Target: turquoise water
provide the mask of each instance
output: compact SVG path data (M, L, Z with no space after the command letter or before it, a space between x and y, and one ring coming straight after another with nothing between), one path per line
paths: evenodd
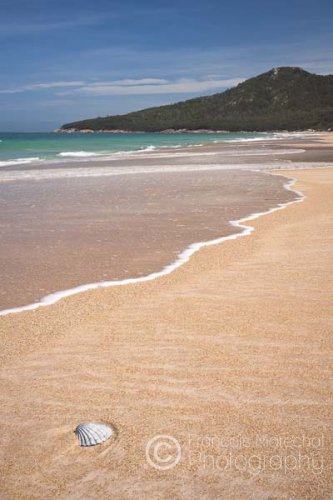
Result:
M0 167L20 164L59 160L66 161L84 158L105 157L116 153L147 150L148 151L161 148L174 147L180 147L241 139L254 140L262 137L268 138L275 134L241 133L197 134L170 134L148 133L126 134L82 134L78 133L70 134L44 133L0 133Z

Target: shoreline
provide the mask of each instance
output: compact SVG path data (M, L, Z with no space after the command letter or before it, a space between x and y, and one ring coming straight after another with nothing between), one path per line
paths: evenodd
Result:
M199 129L168 129L156 131L133 131L122 129L102 129L98 130L90 129L79 129L73 128L65 129L60 127L53 130L52 133L81 133L85 134L94 133L128 134L167 134L198 134L202 133L206 134L247 133L258 133L262 134L281 133L291 134L298 133L330 133L332 129L322 130L306 129L290 130L276 129L260 131L256 130L239 130L235 131L227 130Z
M115 164L82 163L77 165L70 162L37 170L33 167L2 170L0 186L4 210L0 225L5 245L2 252L3 265L1 271L4 276L0 316L32 310L55 303L63 298L92 289L127 284L137 280L151 280L169 273L184 263L200 247L221 241L237 229L239 235L246 230L240 226L243 219L252 214L263 214L283 202L290 202L290 196L283 195L282 180L274 183L263 179L262 173L268 174L286 168L324 168L332 164L318 160L332 158L333 148L324 145L333 143L333 134L315 135L315 139L295 137L276 141L264 140L256 148L258 156L250 157L254 147L243 141L227 145L215 144L183 149L186 155L185 160L176 150L169 150L173 163L150 150L142 159L125 159ZM44 214L45 221L55 221L36 225L40 213ZM304 153L294 155L295 141ZM135 250L126 251L129 241ZM20 249L22 244L27 246L24 254ZM126 236L122 226L129 227ZM187 202L179 202L180 197L186 198ZM97 229L91 230L93 220ZM127 204L120 200L131 199ZM90 213L83 208L90 206ZM26 217L22 219L22 212L26 212Z
M165 266L162 270L140 277L120 280L102 281L79 285L73 288L58 291L47 295L41 298L40 301L22 306L14 307L8 309L0 310L0 317L23 312L36 310L41 307L45 307L56 303L64 298L99 288L106 288L144 282L154 280L171 273L178 268L188 262L192 255L204 247L215 245L240 237L250 235L254 229L253 227L244 223L285 208L295 203L302 202L305 198L303 194L291 188L296 181L296 178L289 178L282 174L276 172L260 171L260 173L268 175L277 175L285 178L287 181L283 186L283 188L295 194L297 198L291 201L278 203L277 206L269 208L263 212L252 213L237 220L229 221L229 225L236 228L241 229L241 232L216 238L212 240L197 242L192 243L177 255L176 260Z
M333 144L333 132L303 131L305 132L258 132L262 137L248 138L243 138L209 141L202 143L166 145L147 145L142 149L134 149L105 152L91 151L64 151L52 158L29 157L25 158L10 158L0 162L0 172L26 171L39 169L43 170L62 167L66 169L84 166L89 167L99 166L104 167L111 161L113 166L121 165L125 162L131 163L133 161L140 165L140 160L150 162L156 159L161 165L165 158L171 157L180 161L182 156L191 158L217 155L221 154L234 156L227 148L242 147L249 149L247 161L252 157L257 157L254 162L258 161L262 155L272 159L276 156L289 156L289 158L306 155L308 149L315 148L320 149ZM255 146L271 146L272 150L252 151L248 147ZM209 133L201 132L207 135L213 135L214 132ZM216 134L229 134L221 131ZM265 137L274 134L278 137ZM250 134L245 131L238 134ZM149 135L149 133L139 133L143 135ZM278 149L273 148L283 146Z

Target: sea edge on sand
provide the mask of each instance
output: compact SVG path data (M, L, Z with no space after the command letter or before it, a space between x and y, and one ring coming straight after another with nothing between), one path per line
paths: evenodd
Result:
M285 178L286 182L283 186L286 190L290 191L296 195L295 199L291 201L278 203L275 207L270 208L263 212L252 213L240 219L228 222L231 226L242 230L238 233L229 235L205 241L192 243L181 252L178 255L175 261L167 265L161 270L142 277L121 279L123 280L103 281L81 285L68 289L55 292L42 297L40 301L28 305L11 308L0 311L0 316L5 316L22 312L32 311L42 307L48 306L56 303L64 298L84 292L101 288L105 288L150 281L169 274L190 260L191 256L202 248L208 246L215 245L244 236L248 236L254 231L254 227L244 223L285 208L290 205L301 202L306 198L301 192L291 188L298 179L279 173L277 169L272 171L266 171L260 170L262 174L278 176Z

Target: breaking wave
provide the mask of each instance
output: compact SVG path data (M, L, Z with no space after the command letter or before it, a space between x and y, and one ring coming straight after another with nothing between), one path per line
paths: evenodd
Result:
M27 158L21 158L13 159L2 161L0 161L0 167L2 167L25 164L34 163L34 162L43 161L43 160L38 157L29 157Z

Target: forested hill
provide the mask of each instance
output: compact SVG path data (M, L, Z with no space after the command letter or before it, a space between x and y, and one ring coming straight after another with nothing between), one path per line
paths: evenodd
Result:
M169 105L147 109L122 115L109 116L69 123L62 126L61 130L73 129L77 130L90 129L95 131L102 130L114 130L154 132L175 129L199 130L198 129L241 131L300 130L308 129L323 130L333 129L333 75L322 76L310 73L299 68L281 67L247 80L233 88L211 96L201 97Z

